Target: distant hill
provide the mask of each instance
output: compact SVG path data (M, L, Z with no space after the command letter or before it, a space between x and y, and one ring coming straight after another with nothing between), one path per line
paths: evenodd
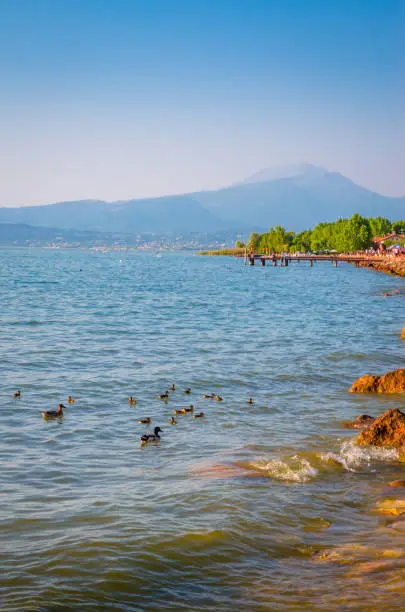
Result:
M196 232L231 231L248 233L253 230L264 231L278 223L296 231L306 229L322 221L331 221L341 217L349 217L355 212L368 217L382 215L394 220L403 218L405 213L405 197L400 198L386 197L359 186L341 174L308 164L262 170L240 183L223 189L173 196L114 202L92 201L65 202L44 206L30 206L19 208L0 208L0 223L17 223L38 226L91 231L136 233L143 232L153 232L159 234L173 232Z
M264 171L255 176L259 179L253 183L253 176L247 182L216 191L206 192L192 195L220 218L237 225L243 224L263 229L279 224L296 231L306 229L322 221L333 221L340 217L349 217L355 212L368 217L383 215L393 220L403 218L405 211L405 197L397 198L383 196L359 186L341 174L310 167L309 171L285 178L266 180L260 180L265 175Z
M135 243L135 236L131 235L108 233L93 231L67 230L65 229L33 226L24 224L0 223L0 244L5 245L15 244L22 245L29 243L33 244L66 243L88 244L93 243L108 244L126 236Z
M87 201L65 202L47 205L16 208L0 208L0 223L21 223L36 226L97 231L108 231L138 233L145 232L164 233L168 232L203 231L207 232L225 230L229 229L229 223L219 218L191 196L185 195L149 199L112 202L96 201Z

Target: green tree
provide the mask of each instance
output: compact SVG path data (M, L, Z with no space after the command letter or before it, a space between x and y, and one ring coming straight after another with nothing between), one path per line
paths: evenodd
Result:
M290 252L308 252L311 248L311 244L312 230L306 230L294 236L293 240L290 247Z
M397 233L405 232L405 220L400 220L392 223L392 231L394 231Z
M348 251L353 251L362 250L370 247L371 245L372 233L370 228L370 224L368 219L360 216L360 215L356 213L348 220L348 229L347 234L349 238Z
M371 232L369 220L356 214L349 219L339 219L335 222L331 223L320 223L312 230L311 239L311 248L313 251L334 249L340 252L351 252L368 248L371 244L372 232Z
M392 229L392 225L388 218L383 217L379 216L380 217L370 218L369 221L371 232L373 237L379 237L390 233Z
M238 248L245 248L245 243L240 241L241 240L237 240L235 244L235 247Z
M281 226L277 226L274 228L270 228L269 232L261 235L259 242L259 247L260 251L267 250L276 252L289 251L290 246L292 243L295 235L294 232L288 232Z
M260 235L256 232L252 232L250 236L249 241L247 245L248 249L255 252L258 250L258 247L260 239Z
M287 230L281 226L271 227L269 231L260 235L254 232L249 239L248 248L260 252L267 251L282 252L333 250L340 252L351 252L365 249L371 247L373 235L384 234L392 229L398 232L405 231L405 221L398 221L392 224L386 217L366 218L356 213L349 219L339 219L334 222L324 222L317 225L311 230L307 230L298 234Z
M324 222L319 224L312 229L310 240L310 247L312 251L316 251L334 248L336 248L331 246L332 242L332 224Z

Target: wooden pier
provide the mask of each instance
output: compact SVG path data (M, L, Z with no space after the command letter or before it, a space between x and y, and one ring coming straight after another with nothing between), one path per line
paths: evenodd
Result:
M387 257L380 256L348 254L346 255L342 254L302 255L292 255L276 254L272 255L260 254L249 254L240 256L244 258L246 264L253 266L257 260L261 266L265 266L267 261L274 266L279 265L286 268L290 263L301 262L309 262L309 266L313 267L314 262L321 261L330 261L336 268L339 262L350 263L355 265L356 267L365 266L385 261Z

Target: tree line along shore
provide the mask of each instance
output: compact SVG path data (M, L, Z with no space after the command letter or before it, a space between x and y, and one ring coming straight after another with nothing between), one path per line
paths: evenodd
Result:
M391 221L385 217L365 218L356 213L349 219L339 219L333 222L321 222L313 228L299 233L288 231L282 226L271 227L268 232L261 234L253 232L247 244L236 240L235 248L212 251L205 251L200 254L225 255L232 255L243 254L247 248L248 252L260 253L295 253L299 252L306 253L332 250L341 253L348 253L362 251L373 248L374 244L373 239L393 233L403 235L403 238L385 241L386 247L398 242L405 245L405 220Z
M378 253L378 260L359 263L359 265L371 267L384 272L405 276L405 256L395 257L388 256L386 249L395 244L405 249L405 219L392 222L387 218L382 216L369 218L363 217L356 213L349 219L339 219L334 222L321 222L312 229L297 233L287 230L281 226L271 227L268 232L261 234L253 232L248 242L244 243L238 240L233 248L226 248L218 250L202 251L199 255L228 256L243 256L249 253L261 254L280 253L293 255L299 253L333 253L337 256L342 253L361 253L366 251L370 255ZM382 242L380 237L386 237L394 234L395 238L385 238Z

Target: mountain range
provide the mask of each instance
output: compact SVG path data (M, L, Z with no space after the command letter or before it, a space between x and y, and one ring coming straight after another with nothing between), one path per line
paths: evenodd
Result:
M112 202L93 200L66 202L37 206L26 206L18 208L0 208L0 223L17 224L96 232L153 233L233 231L237 232L266 231L269 227L279 224L296 231L304 230L322 221L333 221L340 217L348 217L356 212L365 216L385 216L392 220L397 220L405 217L405 197L387 197L359 186L341 174L308 164L265 169L238 183L221 189L180 195Z

